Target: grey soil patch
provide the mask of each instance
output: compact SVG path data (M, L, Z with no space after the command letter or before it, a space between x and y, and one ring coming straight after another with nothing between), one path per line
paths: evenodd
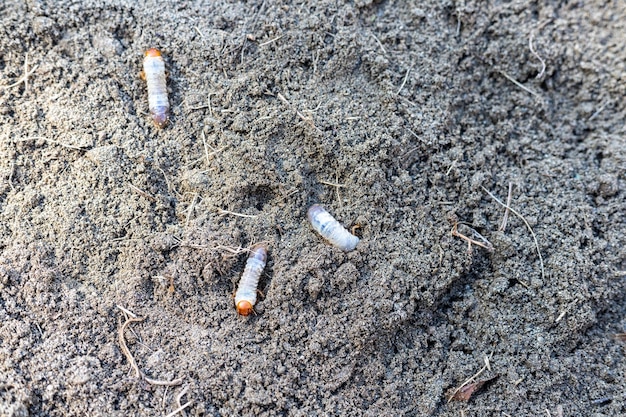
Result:
M179 415L522 416L618 416L626 414L625 343L612 336L626 331L625 301L626 11L625 2L406 2L402 1L306 2L199 2L190 4L82 1L3 2L0 11L0 416L165 416L191 401ZM165 56L172 109L172 125L158 130L148 116L146 86L138 77L144 49L158 46ZM267 240L270 250L255 315L243 318L236 315L232 295L246 259L243 248ZM356 226L362 240L354 252L344 253L323 241L306 222L307 207L320 202L346 227ZM158 386L136 377L118 341L118 331L125 319L118 305L145 319L127 327L123 337L142 374L155 380L183 379L181 386ZM486 356L491 360L479 379L500 376L468 402L448 402L448 395L485 365ZM511 212L505 230L499 230L505 210L486 191L505 202L512 183L511 205L534 230L546 273L542 276L536 245L525 223ZM451 235L455 222L465 236L477 232L494 246L491 252Z

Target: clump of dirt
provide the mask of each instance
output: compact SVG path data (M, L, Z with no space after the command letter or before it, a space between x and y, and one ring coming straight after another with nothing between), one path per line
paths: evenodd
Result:
M0 416L135 415L305 415L546 415L625 415L624 342L612 336L625 331L625 183L626 7L622 4L540 4L524 1L503 4L383 1L275 3L258 1L139 5L125 0L112 2L9 2L0 6L0 357ZM144 50L157 46L165 56L172 116L170 126L159 130L149 119L146 86L138 77ZM254 316L237 317L232 297L251 245L263 241L271 248ZM313 203L323 204L345 227L355 226L362 242L347 254L323 241L306 222L306 211ZM462 384L491 380L465 402L447 401ZM124 354L118 332L131 313L145 320L129 323L121 335L129 351ZM129 354L135 361L142 378L130 367Z

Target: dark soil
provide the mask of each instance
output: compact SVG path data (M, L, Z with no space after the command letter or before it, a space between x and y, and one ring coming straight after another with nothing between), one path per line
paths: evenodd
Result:
M626 2L558 2L406 1L196 2L192 5L127 1L10 1L0 3L0 416L164 416L188 401L181 415L194 416L622 416L626 414L626 343L614 335L626 332L626 125ZM172 116L169 127L156 128L148 115L146 84L137 77L146 48L160 47L166 60ZM267 240L270 250L255 316L237 316L232 296L246 260L246 247ZM346 254L324 242L307 224L306 210L317 202L363 238L355 250ZM126 318L120 306L145 320L129 324L122 336L142 375L165 382L183 378L179 386L160 386L136 375L117 336ZM498 376L467 402L447 401L454 390L483 368L476 382ZM462 235L492 243L491 251L452 235L455 224ZM504 203L512 184L507 226L501 230L505 209L489 193Z

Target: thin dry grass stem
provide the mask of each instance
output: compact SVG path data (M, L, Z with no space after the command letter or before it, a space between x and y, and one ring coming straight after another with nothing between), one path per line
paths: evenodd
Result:
M158 380L150 378L144 375L143 374L143 379L147 382L152 385L159 386L177 386L182 384L183 380L183 378L178 378L170 381L164 380Z
M234 247L219 245L213 248L214 249L224 251L229 253L221 255L227 259L237 257L243 253L249 253L252 247L256 245L261 244L269 245L270 241L259 241L261 242L252 243L246 248L240 246L236 248Z
M250 20L250 24L248 26L248 20L245 20L242 30L242 34L243 34L242 38L241 52L240 63L243 64L244 62L244 55L246 44L246 39L247 41L250 34L246 33L248 27L252 27L257 23L258 17L265 7L265 1L263 1L253 16Z
M255 218L259 216L257 215L249 215L231 211L222 209L218 209L220 215L232 215L245 218Z
M187 105L186 110L191 111L200 110L208 108L210 108L210 104L205 104L207 105L192 106L188 106Z
M407 129L411 135L415 137L415 138L419 140L420 139L418 135L412 130L408 128Z
M195 206L197 200L199 195L198 193L193 193L193 198L191 203L187 210L185 226L185 229L187 229L190 221L191 215Z
M591 121L597 117L611 102L606 102L608 103L605 103L596 111L587 119L588 122Z
M337 197L340 207L343 207L343 205L339 189L346 186L345 184L339 184L338 181L338 174L336 174L336 182L334 183L320 180L319 182L322 184L330 186L335 187L336 191Z
M500 228L498 229L500 232L504 232L506 228L508 217L509 210L508 206L510 206L512 195L512 184L510 181L509 186L507 201L505 211Z
M12 183L15 170L15 161L12 161L11 165L10 172L8 180L9 185L12 191L15 191L15 189Z
M406 83L408 79L409 74L411 70L411 68L410 68L408 69L407 70L405 76L396 94L397 95L399 95Z
M136 317L127 317L125 322L121 325L118 331L118 340L123 353L126 357L131 367L135 373L135 377L138 379L142 379L142 374L135 360L127 346L125 340L124 333L129 324L135 322L140 322L144 320L144 318Z
M182 195L172 186L165 172L161 167L157 166L157 167L161 172L165 181L167 186L168 192L172 193L172 192L176 195L178 199L182 199Z
M400 95L396 96L402 101L403 101L407 103L412 107L418 107L418 105L416 103L409 100L405 97Z
M508 205L505 204L501 201L494 195L484 187L481 186L482 189L499 204L506 208L508 207L510 211L522 220L531 234L533 238L537 252L539 257L541 270L542 279L545 279L545 274L543 258L540 250L536 236L532 228L526 219L519 213Z
M555 323L559 323L565 316L565 315L579 302L575 300L576 301L571 302L568 306L567 305L555 320Z
M131 366L137 379L143 380L152 385L163 386L174 386L182 384L183 378L180 378L169 381L152 379L143 374L139 368L133 356L127 346L125 339L124 333L126 329L131 323L143 321L146 318L138 317L133 313L126 309L118 305L117 306L124 314L126 321L119 327L118 334L118 339L121 349Z
M161 405L162 409L165 410L165 404L169 387L165 387L165 389L163 391L163 395Z
M122 311L122 312L128 316L133 318L137 318L137 317L134 313L127 309L122 306L118 305L115 306Z
M259 47L262 47L272 43L282 38L285 35L281 35L262 43L258 44Z
M387 52L382 43L373 33L372 35L373 37L380 47L383 53L383 54L387 55Z
M253 124L256 124L262 121L266 120L270 120L274 118L274 116L272 115L268 115L266 116L262 116L258 118L253 121Z
M203 144L205 152L205 156L207 164L207 168L211 167L210 166L210 161L209 157L214 155L226 149L229 146L223 146L222 148L216 149L207 144L206 137L204 131L202 131L202 136ZM208 148L211 148L212 152L209 152Z
M416 151L418 148L419 147L414 147L412 148L403 154L402 157L404 158Z
M458 387L449 395L447 403L448 402L449 403L457 393L467 385L473 381L479 376L486 370L490 370L491 372L490 365L490 359L493 355L493 351L489 356L485 356L484 360L485 364L478 372L469 378Z
M76 150L85 150L85 147L82 147L68 144L57 141L40 136L32 136L34 137L29 137L16 140L12 141L16 143L19 142L24 142L32 140L43 140L46 142L60 146Z
M459 223L455 222L452 229L451 234L456 237L458 237L468 242L468 253L472 253L472 244L479 246L491 252L494 250L493 245L484 237L474 229L466 225L472 232L473 234L478 240L471 238L463 234L458 231L458 227Z
M207 98L207 102L209 107L209 112L212 117L214 117L214 115L211 103L211 94L208 94Z
M538 98L542 97L537 93L533 91L516 80L505 72L500 70L496 71L520 88L525 91Z
M167 417L173 417L180 412L184 416L186 416L186 413L183 413L183 410L188 407L194 402L190 401L184 404L185 405L180 406L171 413L166 416Z
M185 243L181 243L179 247L186 247L194 249L210 250L214 250L226 252L222 256L227 259L239 256L241 254L250 252L250 248L255 244L251 244L249 247L245 247L239 246L238 247L223 245L218 245L214 246L191 244ZM269 241L261 241L256 244L266 243L264 244L269 244Z
M153 202L156 202L156 198L152 196L146 192L137 187L131 183L129 183L129 187L134 191L140 195Z
M446 176L448 176L458 161L458 159L455 159L450 166L446 172Z
M181 242L179 245L179 247L191 248L192 249L218 249L207 245L201 245L189 243L185 243L181 241Z
M0 89L7 89L12 88L24 83L24 92L28 92L28 77L34 73L38 66L36 64L29 72L28 67L28 54L26 52L24 62L24 71L22 76L15 82L9 85L4 86L0 86Z
M546 65L545 62L538 54L535 50L533 46L533 42L534 32L531 32L529 39L529 48L531 52L540 62L542 66L540 73L536 76L536 79L540 79L544 74L546 69Z
M230 254L228 255L222 255L228 258L235 257L239 256L240 254L249 252L249 248L244 248L240 246L239 247L235 247L222 245L218 245L214 247L211 249L224 251Z
M194 28L194 29L199 35L203 40L204 42L205 38L205 37L203 33L199 30L197 26L195 27Z
M181 390L176 396L175 398L175 402L178 410L172 413L179 412L180 412L183 417L186 417L186 413L182 410L192 403L190 400L184 407L181 404L181 400L183 396L187 393L189 387L185 385ZM172 415L174 414L169 414Z
M308 118L301 113L300 111L293 107L289 101L280 93L277 93L277 98L283 102L286 106L294 110L300 119L320 133L323 133L320 129L316 127L312 120L312 118Z
M343 184L334 183L330 182L321 180L319 182L326 185L334 187L344 187L347 185Z

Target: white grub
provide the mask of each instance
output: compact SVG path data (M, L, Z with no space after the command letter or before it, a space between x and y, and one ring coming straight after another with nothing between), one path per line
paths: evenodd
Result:
M168 101L164 60L159 50L154 48L146 50L143 65L143 70L142 75L145 79L147 84L148 92L149 109L155 124L161 128L165 127L168 123L170 106Z
M257 289L260 277L266 264L267 256L267 246L260 244L252 247L235 295L235 304L237 311L240 315L247 316L254 311L253 308L257 299Z
M315 231L316 231L333 245L346 252L354 250L360 240L358 237L353 235L331 216L324 208L317 204L313 204L309 209L307 215L308 219Z

